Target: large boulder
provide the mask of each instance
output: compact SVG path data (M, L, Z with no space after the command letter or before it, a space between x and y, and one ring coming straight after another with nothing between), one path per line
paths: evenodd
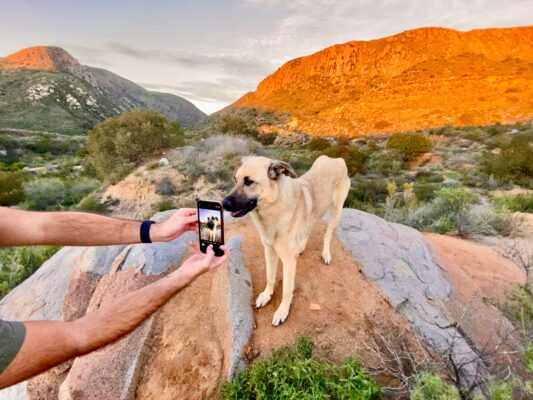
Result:
M446 275L437 263L432 250L421 233L415 229L402 225L388 222L374 215L352 209L344 209L337 232L340 239L358 261L364 274L382 290L393 306L407 318L421 336L446 358L451 357L455 364L461 366L461 376L468 385L473 384L479 376L486 373L485 368L476 351L449 317L445 302L450 293L450 284Z

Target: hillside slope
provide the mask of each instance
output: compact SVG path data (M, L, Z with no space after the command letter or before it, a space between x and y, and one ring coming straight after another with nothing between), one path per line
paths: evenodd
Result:
M496 29L483 29L464 32L440 28L422 28L371 41L354 41L330 47L311 55L290 61L260 83L256 91L245 95L234 103L229 108L251 107L290 114L289 127L314 134L355 136L449 125L464 125L514 122L533 118L533 27Z
M150 109L160 112L170 119L180 121L184 127L191 127L205 118L205 114L188 101L175 95L148 91L135 83L106 70L81 65L69 54L59 47L37 47L23 50L0 60L0 127L48 131L63 133L80 133L92 128L96 123L106 118L134 108Z

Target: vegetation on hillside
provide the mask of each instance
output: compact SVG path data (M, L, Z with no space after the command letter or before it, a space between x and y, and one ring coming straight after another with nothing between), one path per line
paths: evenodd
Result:
M89 132L89 138L87 148L89 160L101 179L111 181L119 179L139 165L155 155L157 151L177 146L183 141L183 131L179 123L170 121L160 114L152 111L135 110L126 112L117 117L110 118L99 124Z
M59 247L51 246L46 247L22 247L7 249L3 249L0 253L0 299L4 297L11 290L30 276L48 259L59 250Z

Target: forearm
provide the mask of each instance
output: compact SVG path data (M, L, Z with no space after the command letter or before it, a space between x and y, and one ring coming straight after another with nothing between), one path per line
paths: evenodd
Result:
M103 306L99 309L74 322L79 352L83 354L91 351L114 341L134 329L192 281L193 277L187 275L179 270L143 288L122 297L118 301Z
M179 270L166 277L120 298L111 304L104 305L99 309L73 322L49 321L28 321L24 323L26 328L26 337L19 353L6 370L0 376L0 389L21 382L69 359L85 354L115 341L134 329L184 287L194 278Z
M32 212L17 210L9 210L9 215L4 208L2 212L7 215L0 224L0 246L43 245L92 246L140 243L140 222L112 218L94 214L78 212ZM152 225L151 236L153 241L158 241L157 228Z

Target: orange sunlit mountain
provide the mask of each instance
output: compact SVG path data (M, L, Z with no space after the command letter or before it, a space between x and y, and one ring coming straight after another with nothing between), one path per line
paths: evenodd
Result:
M464 32L440 28L422 28L371 41L354 41L330 47L311 55L290 61L262 81L255 92L246 94L229 107L252 107L289 114L288 127L315 134L355 136L451 125L506 123L533 119L533 26L525 27L494 29L482 29Z
M80 64L68 53L59 47L52 47L38 46L21 50L4 58L0 58L0 69L16 69L39 70L55 70L63 66L79 66Z

